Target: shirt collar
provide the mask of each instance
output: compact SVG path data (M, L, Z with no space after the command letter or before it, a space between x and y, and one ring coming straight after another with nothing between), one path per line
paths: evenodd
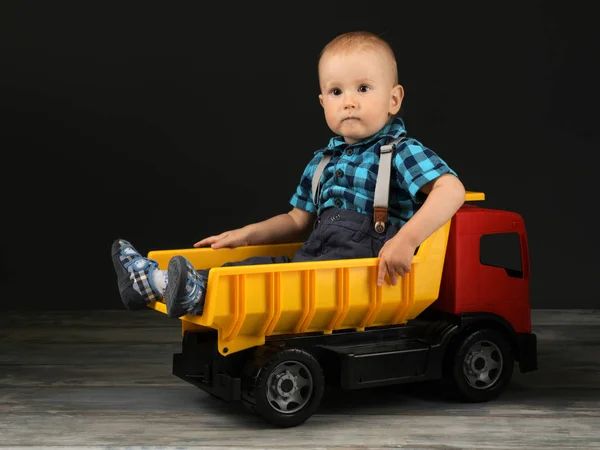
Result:
M330 153L335 152L335 150L341 150L351 146L358 147L358 151L366 149L376 142L384 138L389 138L394 139L406 133L404 122L402 118L395 116L381 129L375 134L353 144L348 144L344 141L343 137L338 135L331 138L327 146L315 153L321 152Z

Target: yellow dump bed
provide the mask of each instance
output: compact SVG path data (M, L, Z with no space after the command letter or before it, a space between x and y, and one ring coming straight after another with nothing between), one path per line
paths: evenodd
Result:
M368 258L326 261L220 267L226 263L261 255L266 256L293 255L302 243L265 246L253 246L214 250L210 248L165 250L150 251L148 257L158 261L160 269L166 269L171 256L183 255L198 269L210 269L204 310L201 316L188 315L181 317L183 330L200 330L208 328L217 330L219 353L226 355L265 343L266 337L273 335L311 333L331 333L335 330L350 329L361 331L368 327L401 324L416 317L438 298L450 224L450 220L423 242L413 260L411 272L399 279L396 286L387 285L377 286L378 258ZM467 192L466 200L483 200L483 193ZM166 314L166 305L161 302L152 302L150 307Z

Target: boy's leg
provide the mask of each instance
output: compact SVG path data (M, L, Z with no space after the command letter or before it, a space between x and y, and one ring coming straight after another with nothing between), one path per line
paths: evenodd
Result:
M159 270L157 262L144 257L127 241L122 239L118 239L113 242L111 251L113 264L118 280L118 286L121 298L127 309L134 311L143 309L152 301L156 301L162 298L166 281L166 271Z
M169 261L168 270L168 282L165 291L165 301L169 317L180 317L187 314L197 315L201 315L203 311L205 301L208 276L208 270L199 270L195 269L188 259L182 256L175 256ZM266 264L284 263L290 261L290 258L286 256L272 257L266 256L259 256L250 258L240 261L230 262L223 265L223 267L232 266Z
M195 270L191 263L183 256L176 256L170 259L168 270L158 270L158 263L141 255L130 242L123 239L118 239L113 242L112 249L112 259L118 280L118 286L121 298L126 308L133 311L143 309L152 301L158 301L164 298L167 308L167 316L172 317L180 317L187 314L193 314L200 315L203 311L208 274L209 270ZM247 260L226 263L224 266L268 264L290 262L288 256L270 257L249 257Z

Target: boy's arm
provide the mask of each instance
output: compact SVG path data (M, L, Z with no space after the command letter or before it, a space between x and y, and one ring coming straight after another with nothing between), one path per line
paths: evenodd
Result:
M214 249L227 247L232 248L249 245L263 245L292 242L301 238L309 229L315 218L314 214L298 208L294 208L287 213L278 215L263 221L247 225L241 228L224 232L218 235L208 237L194 244L194 247L201 247L209 245Z
M414 215L401 229L398 234L402 233L400 237L410 243L415 249L428 237L451 218L464 203L466 194L465 189L461 181L455 176L451 174L445 174L424 185L420 190L428 196L420 208Z
M414 253L417 247L434 232L451 218L463 204L465 200L465 189L461 181L455 176L451 174L444 174L423 186L420 190L428 195L422 206L405 225L401 227L397 234L384 245L379 254L380 261L378 276L378 285L382 284L387 273L392 285L396 285L396 274L402 276L410 270Z

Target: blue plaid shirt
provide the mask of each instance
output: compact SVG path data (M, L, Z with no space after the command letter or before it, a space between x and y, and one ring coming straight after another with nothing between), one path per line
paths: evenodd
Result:
M319 213L324 209L330 207L344 208L373 216L374 193L379 163L379 147L398 137L406 135L403 119L396 117L375 135L353 144L347 144L340 135L331 138L327 147L316 151L312 159L305 168L296 191L290 199L291 206L313 213ZM426 183L446 173L457 175L438 155L413 138L407 137L398 144L393 156L389 198L388 217L390 223L398 228L404 225L414 214L426 198L419 190ZM316 168L324 154L331 154L332 158L323 171L318 210L312 200L312 179Z

